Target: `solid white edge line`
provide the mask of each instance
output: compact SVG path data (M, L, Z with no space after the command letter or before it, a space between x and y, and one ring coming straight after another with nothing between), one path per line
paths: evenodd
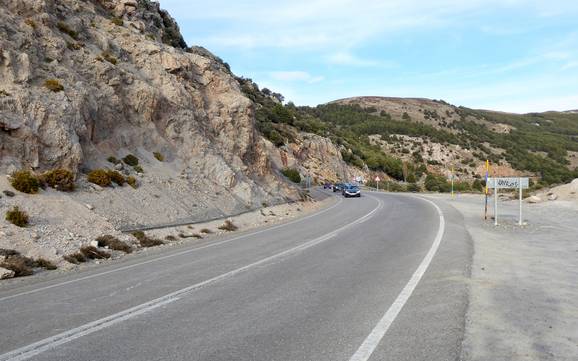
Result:
M228 239L189 249L179 252L154 258L149 260L121 267L111 270L97 273L83 277L38 288L3 297L0 297L0 302L50 289L82 281L133 268L143 265L186 254L225 244L241 239L290 225L325 213L334 208L344 201L340 198L335 204L319 212L285 223L268 228L253 232Z
M430 249L406 285L392 304L374 328L361 345L348 361L368 361L373 353L400 312L410 297L428 268L440 245L445 231L445 220L442 211L437 204L428 199L420 197L414 197L429 203L434 206L439 216L439 223L438 230L433 243Z
M378 202L378 206L365 215L329 233L297 246L228 272L201 282L181 289L145 303L130 308L97 320L85 324L61 333L30 344L0 355L0 361L20 361L29 359L51 349L79 338L93 333L147 312L175 301L181 296L205 286L231 277L246 271L251 268L294 253L305 250L330 239L336 236L339 232L370 218L383 207L383 203L379 198L371 197Z

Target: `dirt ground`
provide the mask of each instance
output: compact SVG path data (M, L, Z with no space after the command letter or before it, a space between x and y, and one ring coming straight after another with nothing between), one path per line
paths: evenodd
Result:
M491 218L493 210L490 203L490 216L486 222L483 218L483 195L460 195L452 199L446 195L435 195L434 198L443 199L460 211L474 240L475 253L473 259L469 306L462 359L480 361L517 360L541 360L574 361L578 359L578 201L549 201L537 204L524 203L524 226L518 226L518 202L513 200L499 201L499 225L495 227Z

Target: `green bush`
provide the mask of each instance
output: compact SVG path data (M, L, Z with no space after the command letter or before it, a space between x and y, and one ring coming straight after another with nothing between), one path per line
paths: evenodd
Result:
M108 175L111 181L120 186L123 186L126 182L124 175L117 171L113 170L107 170Z
M96 169L91 171L90 171L87 178L88 182L99 185L99 186L104 187L108 187L112 185L112 181L110 177L109 171L105 169Z
M20 210L18 206L15 206L10 210L6 212L6 214L5 219L9 222L19 227L26 227L29 223L29 218L28 214L24 211Z
M113 17L111 20L112 23L118 26L123 26L124 24L124 22L122 18L118 17Z
M451 185L445 177L428 174L425 181L425 186L426 190L433 192L451 192Z
M134 172L140 173L144 173L144 169L139 165L137 165L132 168L136 171Z
M161 162L165 161L164 160L164 156L159 152L154 152L153 154L156 159Z
M116 65L118 61L116 57L114 57L114 55L108 51L105 51L101 53L100 57L110 63L114 65Z
M10 181L12 186L17 190L24 193L33 194L37 193L39 189L40 183L39 179L29 171L25 170L21 170L13 173L11 175Z
M41 181L53 188L60 191L66 192L70 192L75 189L74 174L69 170L60 168L58 169L51 170L42 174Z
M123 158L124 163L130 166L134 167L138 165L139 163L139 159L135 156L133 154L129 154Z
M135 189L138 188L138 184L136 178L132 176L128 176L126 179L127 184L128 184L133 188Z
M292 182L296 183L300 183L301 182L301 178L300 174L298 170L294 168L284 168L281 172L285 177L289 178Z
M78 39L78 33L69 27L65 22L61 21L60 20L57 24L57 28L62 32L68 35L72 38L76 40Z
M115 165L120 163L120 159L119 161L116 157L113 156L111 156L107 158L107 161L113 164L115 164Z

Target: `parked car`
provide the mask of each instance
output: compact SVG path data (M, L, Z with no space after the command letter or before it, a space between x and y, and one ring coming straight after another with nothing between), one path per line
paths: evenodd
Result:
M325 184L324 182L323 188L326 189L332 189L332 184L328 182L326 182Z
M333 192L335 192L342 191L344 186L344 184L342 183L337 183L333 185Z
M350 197L360 197L361 195L361 193L359 187L355 185L354 185L349 184L345 186L342 191L342 195L347 198Z

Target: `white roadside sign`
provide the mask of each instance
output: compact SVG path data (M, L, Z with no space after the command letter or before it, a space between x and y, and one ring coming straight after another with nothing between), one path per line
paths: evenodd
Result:
M498 226L498 189L519 189L519 218L518 223L520 226L523 225L522 211L522 190L529 188L529 178L525 177L493 177L487 179L487 186L494 189L494 224Z
M497 177L499 178L493 177L495 178L488 178L488 188L511 189L516 189L520 188L525 189L529 188L529 178L525 177Z

